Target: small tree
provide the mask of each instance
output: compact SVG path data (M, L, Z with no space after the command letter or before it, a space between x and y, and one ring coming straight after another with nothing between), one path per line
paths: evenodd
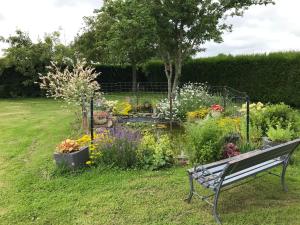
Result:
M50 71L45 76L41 76L40 79L41 80L40 85L41 89L46 90L46 97L52 97L56 99L62 99L69 104L81 105L82 115L82 126L86 133L88 132L87 106L86 103L90 101L93 96L100 97L100 86L96 80L99 74L95 72L95 69L87 65L85 61L81 61L79 60L71 70L68 66L63 70L60 69L55 62L51 62L51 65L46 68Z

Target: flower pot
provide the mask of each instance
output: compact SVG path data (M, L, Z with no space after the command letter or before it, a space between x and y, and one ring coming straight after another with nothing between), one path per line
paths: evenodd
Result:
M78 151L70 153L54 153L54 158L57 166L65 166L71 169L76 169L81 167L86 166L86 163L89 159L89 148L87 147L83 147L85 148L82 148Z

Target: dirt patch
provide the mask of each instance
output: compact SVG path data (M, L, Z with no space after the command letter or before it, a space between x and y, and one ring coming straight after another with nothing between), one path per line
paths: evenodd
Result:
M0 206L0 216L3 216L8 213L8 209L2 208Z

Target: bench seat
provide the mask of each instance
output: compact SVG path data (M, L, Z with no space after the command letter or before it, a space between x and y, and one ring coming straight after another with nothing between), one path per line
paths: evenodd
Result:
M195 194L208 203L213 206L213 214L217 223L221 224L217 209L219 195L222 188L233 184L250 177L254 177L258 174L279 166L282 166L281 178L281 182L284 190L287 191L285 183L285 173L291 156L300 143L300 139L296 139L276 146L261 150L260 149L246 153L230 158L204 165L196 166L188 170L190 185L190 193L187 201L190 202L194 194ZM213 195L202 196L195 191L193 182L195 181L204 187L214 191ZM214 200L213 204L207 200L210 196L214 196ZM276 175L271 172L268 172L269 174Z
M281 164L282 166L283 160L279 158L278 159L270 160L243 170L232 174L225 177L223 182L222 183L222 187L227 186L238 181L255 175L259 173L277 166ZM217 188L218 184L219 178L226 165L227 164L206 170L209 172L206 174L202 174L201 176L201 172L200 172L193 174L193 178L204 187L207 188L213 189Z

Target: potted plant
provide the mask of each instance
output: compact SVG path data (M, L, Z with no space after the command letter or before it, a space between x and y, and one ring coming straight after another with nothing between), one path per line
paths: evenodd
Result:
M55 161L58 166L62 166L62 165L72 169L77 169L77 168L85 166L87 161L89 160L89 150L87 146L85 147L80 147L80 146L76 140L66 139L61 143L57 146L56 151L54 154L54 157Z

